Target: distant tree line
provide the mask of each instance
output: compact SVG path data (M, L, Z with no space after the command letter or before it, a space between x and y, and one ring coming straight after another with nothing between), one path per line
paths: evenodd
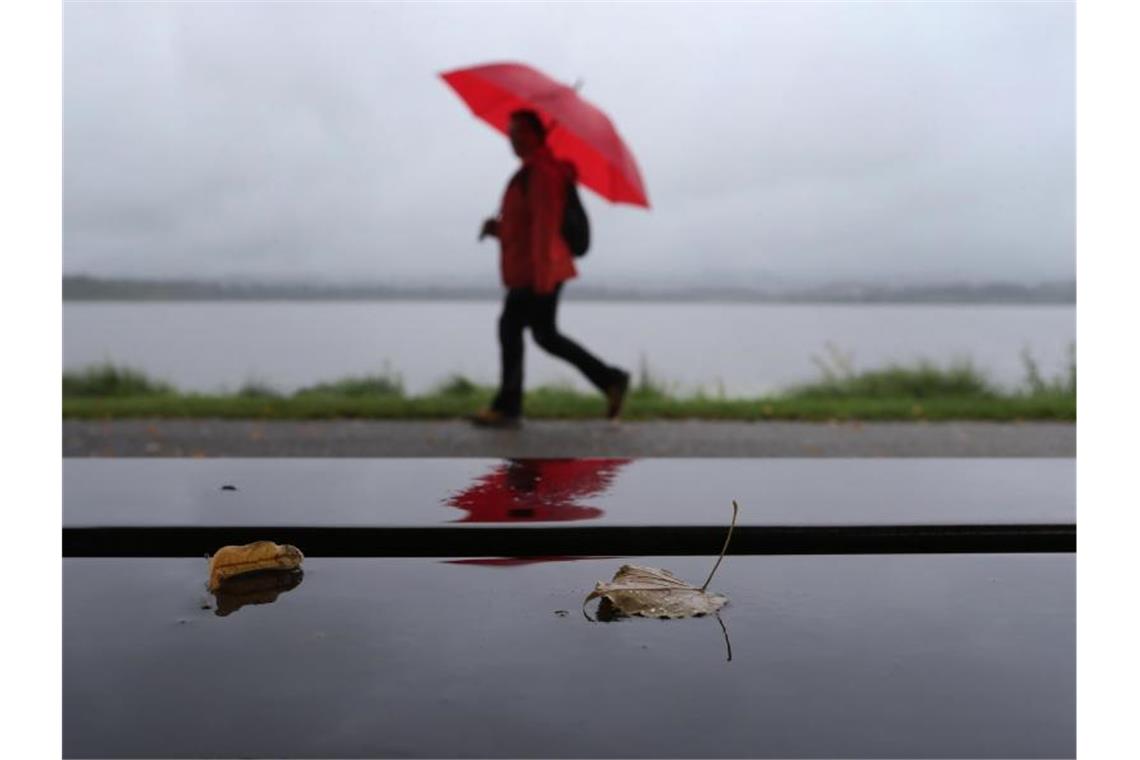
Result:
M1075 304L1077 284L1071 281L1024 284L998 282L978 284L966 283L896 286L861 283L840 283L804 288L769 290L754 287L705 285L693 286L602 287L577 283L567 296L575 300L638 301L715 301L774 303L947 303ZM207 280L108 278L78 275L63 277L62 292L64 301L243 301L276 300L312 301L409 300L477 300L498 299L502 294L498 287L480 284L441 286L367 284L341 285L293 283L220 282Z

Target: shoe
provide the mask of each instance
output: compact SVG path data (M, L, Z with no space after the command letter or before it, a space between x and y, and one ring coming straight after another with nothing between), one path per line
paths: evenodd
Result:
M468 420L477 427L489 428L512 429L520 427L521 421L520 416L515 416L507 415L495 409L484 409L469 417Z
M611 420L619 418L630 383L630 374L619 370L620 375L617 381L606 390L607 406L606 418Z

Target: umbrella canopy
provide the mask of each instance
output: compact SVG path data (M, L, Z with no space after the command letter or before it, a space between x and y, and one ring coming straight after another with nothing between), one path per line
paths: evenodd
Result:
M531 109L538 113L548 128L547 142L555 156L576 165L579 182L612 202L650 207L636 161L610 120L601 110L580 97L576 89L557 82L531 67L516 63L497 63L450 71L440 75L466 103L473 113L503 134L507 134L510 115L514 110Z

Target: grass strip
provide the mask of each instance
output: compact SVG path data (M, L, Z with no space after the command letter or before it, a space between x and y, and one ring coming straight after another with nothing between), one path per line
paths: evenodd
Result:
M959 362L942 369L927 362L856 372L837 361L825 366L822 379L761 398L732 398L701 393L679 395L644 370L630 393L623 415L626 419L779 420L830 421L879 420L939 421L944 420L1076 420L1076 366L1057 379L1044 380L1034 364L1027 362L1027 384L1015 392L1001 390L970 364ZM180 392L168 383L154 380L135 370L102 365L63 375L63 415L65 419L200 418L286 420L343 419L448 419L466 416L488 405L495 391L456 374L423 395L406 395L401 378L390 370L378 375L343 379L304 388L288 395L263 384L249 384L232 393L202 394ZM563 387L538 387L525 394L525 415L535 419L597 419L605 413L602 395Z
M980 398L820 398L792 399L630 398L622 417L631 420L676 419L728 420L802 420L806 421L885 420L933 421L942 420L1076 420L1076 399L1062 394ZM343 419L445 419L463 417L488 404L492 394L488 391L464 397L442 396L351 398L313 395L283 398L195 395L162 395L139 397L73 398L63 400L64 419L198 418L285 420ZM532 419L596 419L602 416L605 405L599 396L539 390L526 395L525 414Z

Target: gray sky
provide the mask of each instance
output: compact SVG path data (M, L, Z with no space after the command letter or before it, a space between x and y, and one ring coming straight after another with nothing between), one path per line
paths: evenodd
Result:
M527 62L564 81L585 80L583 94L610 114L639 161L653 210L612 205L587 192L584 197L594 228L594 247L580 269L589 283L733 277L776 283L848 279L900 281L1069 278L1074 276L1075 161L1074 12L1071 3L784 3L460 4L81 3L64 6L64 272L102 275L389 281L477 280L497 278L496 249L474 241L481 219L493 212L515 161L504 138L476 120L436 73L499 59Z

